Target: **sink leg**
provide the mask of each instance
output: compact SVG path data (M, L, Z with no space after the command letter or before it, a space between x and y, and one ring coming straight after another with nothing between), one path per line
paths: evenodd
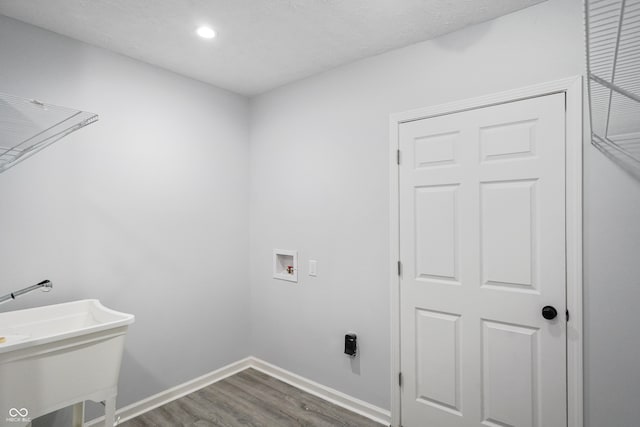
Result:
M116 396L114 396L105 400L105 427L113 427L115 423L116 400Z
M84 401L80 402L73 405L72 426L75 427L83 427L84 425L84 410L85 406Z

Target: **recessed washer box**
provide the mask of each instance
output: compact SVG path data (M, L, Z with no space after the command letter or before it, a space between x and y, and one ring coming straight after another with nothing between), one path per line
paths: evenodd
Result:
M273 278L294 282L298 282L298 262L297 251L293 250L274 249L273 256Z

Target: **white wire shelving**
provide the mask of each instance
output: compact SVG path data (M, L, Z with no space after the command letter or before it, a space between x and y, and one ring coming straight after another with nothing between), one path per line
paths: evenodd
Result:
M21 98L16 96L0 93L0 174L39 151L73 132L98 120L97 114L43 103L39 101Z
M591 142L595 147L633 172L635 176L640 176L640 0L585 0L585 18L589 99L589 104L591 123Z

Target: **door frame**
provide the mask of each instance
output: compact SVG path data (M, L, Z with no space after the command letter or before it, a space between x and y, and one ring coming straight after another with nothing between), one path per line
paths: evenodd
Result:
M583 427L583 289L582 285L583 265L582 227L583 127L582 75L567 78L470 99L397 113L390 115L389 158L390 180L390 247L389 270L391 314L391 425L397 427L401 426L401 388L399 383L400 363L400 285L401 273L399 267L400 256L399 211L399 157L399 130L402 123L537 97L558 93L565 93L566 99L565 127L566 159L565 181L566 201L566 290L567 306L570 316L567 326L567 413L568 427Z

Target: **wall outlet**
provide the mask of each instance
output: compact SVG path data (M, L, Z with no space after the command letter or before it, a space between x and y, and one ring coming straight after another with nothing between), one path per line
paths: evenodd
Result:
M354 333L349 333L345 335L345 344L344 353L350 356L351 357L355 357L357 353L357 335Z

